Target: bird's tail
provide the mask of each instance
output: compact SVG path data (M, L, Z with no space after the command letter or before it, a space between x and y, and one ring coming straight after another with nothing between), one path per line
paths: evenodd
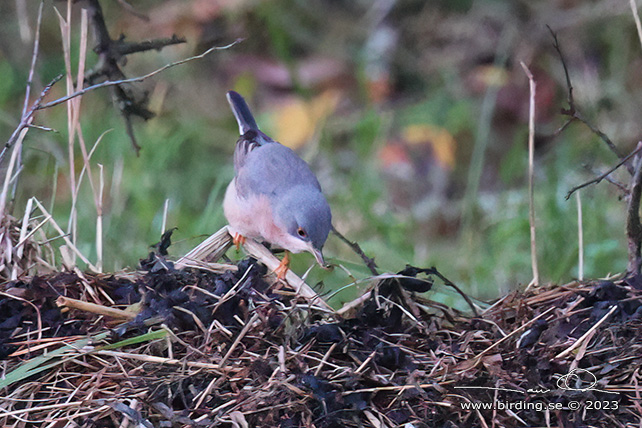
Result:
M227 94L228 101L239 126L239 133L243 136L247 131L252 130L258 131L259 129L249 107L241 95L234 91L229 91Z

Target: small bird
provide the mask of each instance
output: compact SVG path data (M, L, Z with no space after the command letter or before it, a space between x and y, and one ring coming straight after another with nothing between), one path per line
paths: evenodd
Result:
M286 250L285 256L275 271L279 279L284 279L290 260L289 252L296 253L307 251L313 254L320 266L325 267L322 250L331 228L331 210L318 181L306 162L291 149L279 143L260 131L243 97L234 91L228 91L227 98L239 126L240 137L236 144L234 155L235 176L228 186L223 203L224 213L237 248L249 238L265 241Z

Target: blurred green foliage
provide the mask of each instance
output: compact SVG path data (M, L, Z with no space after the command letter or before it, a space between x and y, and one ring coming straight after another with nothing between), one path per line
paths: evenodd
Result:
M340 76L342 96L337 112L323 121L315 134L317 149L302 152L318 172L329 197L337 227L375 258L382 271L397 272L407 264L438 267L445 276L482 299L528 284L531 278L527 188L526 121L517 112L502 122L500 98L493 121L489 151L480 161L483 172L469 230L461 230L459 219L483 97L491 87L471 91L469 81L494 53L492 45L482 52L475 51L489 30L476 37L454 32L456 25L469 24L474 31L487 19L480 2L443 2L433 10L422 2L399 2L388 18L401 40L390 61L390 94L382 103L369 98L368 64L364 53L374 22L356 19L367 5L342 2L248 1L235 8L199 20L190 15L145 24L121 10L116 3L104 2L108 25L134 39L142 32L152 38L182 28L171 24L184 19L184 32L200 37L185 48L172 48L131 57L126 69L131 76L144 73L213 44L222 45L239 36L248 38L242 45L175 69L143 84L153 101L162 86L167 90L156 119L135 122L135 132L143 150L136 158L120 117L111 104L106 90L84 96L81 123L85 140L90 147L106 132L92 159L97 179L97 163L104 165L106 182L104 229L105 270L133 269L160 237L164 203L169 200L167 227L178 227L169 253L179 257L225 223L220 203L232 174L231 156L238 132L222 94L232 86L246 92L263 128L271 130L269 101L285 91L309 100L323 90L295 77L287 88L270 88L257 70L229 73L224 64L235 64L233 55L254 55L281 64L294 76L302 58L321 54L338 60L346 72ZM578 275L577 207L575 199L565 200L567 190L593 176L582 164L601 171L616 161L599 139L577 123L557 137L537 147L535 192L539 268L544 281L564 282ZM626 18L626 32L592 24L597 17L565 30L560 39L566 49L580 107L613 138L629 144L639 132L639 124L622 110L639 105L640 82L630 77L641 58L637 46L622 50L634 40L632 24ZM449 227L440 227L438 218L420 218L390 203L392 192L381 169L380 151L411 124L441 126L457 139L457 161L450 173L447 195L439 202ZM25 143L24 164L13 213L19 218L28 197L35 196L52 208L59 225L66 226L71 207L65 107L61 106L39 114L37 123L58 130L54 134L32 129ZM604 183L581 191L584 213L585 277L599 277L625 269L624 206L611 186ZM556 113L564 105L565 91L561 65L551 46L540 16L552 16L555 6L532 8L522 5L527 11L509 8L496 25L539 28L530 40L519 38L511 47L510 83L528 87L517 62L527 57L556 85L554 100L544 108L556 112L537 127L543 136L552 134L564 120ZM15 11L5 4L1 15L2 35L0 57L0 134L7 138L17 122L29 64L30 41L19 41ZM357 257L333 237L324 250L331 260L347 268L327 272L315 267L310 274L310 283L322 282L329 289L337 289L369 275ZM43 46L38 65L40 86L64 70L55 14L47 4L43 26ZM96 212L86 178L78 207L78 244L84 254L94 261ZM451 34L434 34L421 20L435 16L454 28ZM433 298L464 308L456 295L437 286ZM312 262L310 255L295 256L293 270L303 273ZM142 2L138 7L154 16L167 2ZM338 293L337 301L350 300L365 283L361 283ZM610 86L601 91L590 85L603 80ZM595 74L580 74L581 67L594 67ZM315 15L313 7L325 7L326 15ZM514 96L527 106L523 90ZM76 169L83 167L77 150ZM62 81L54 95L62 95ZM269 100L259 106L252 99ZM77 53L77 31L73 50Z

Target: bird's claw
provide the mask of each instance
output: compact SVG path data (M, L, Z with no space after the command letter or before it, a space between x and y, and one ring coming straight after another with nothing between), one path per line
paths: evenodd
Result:
M243 245L244 245L246 241L246 237L245 237L238 233L235 233L233 236L233 243L235 246L237 251L239 251L242 244Z
M283 259L282 259L280 263L274 271L277 275L277 279L281 281L283 281L284 280L289 269L289 264L290 260L289 253L287 250Z

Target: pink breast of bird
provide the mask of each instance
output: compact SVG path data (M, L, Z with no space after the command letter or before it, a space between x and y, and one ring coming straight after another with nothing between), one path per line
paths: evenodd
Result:
M259 240L263 240L284 248L286 244L284 242L286 232L273 222L272 207L266 195L257 195L246 198L239 197L236 190L234 179L227 188L223 205L225 215L229 222L231 234L238 233L243 236Z

